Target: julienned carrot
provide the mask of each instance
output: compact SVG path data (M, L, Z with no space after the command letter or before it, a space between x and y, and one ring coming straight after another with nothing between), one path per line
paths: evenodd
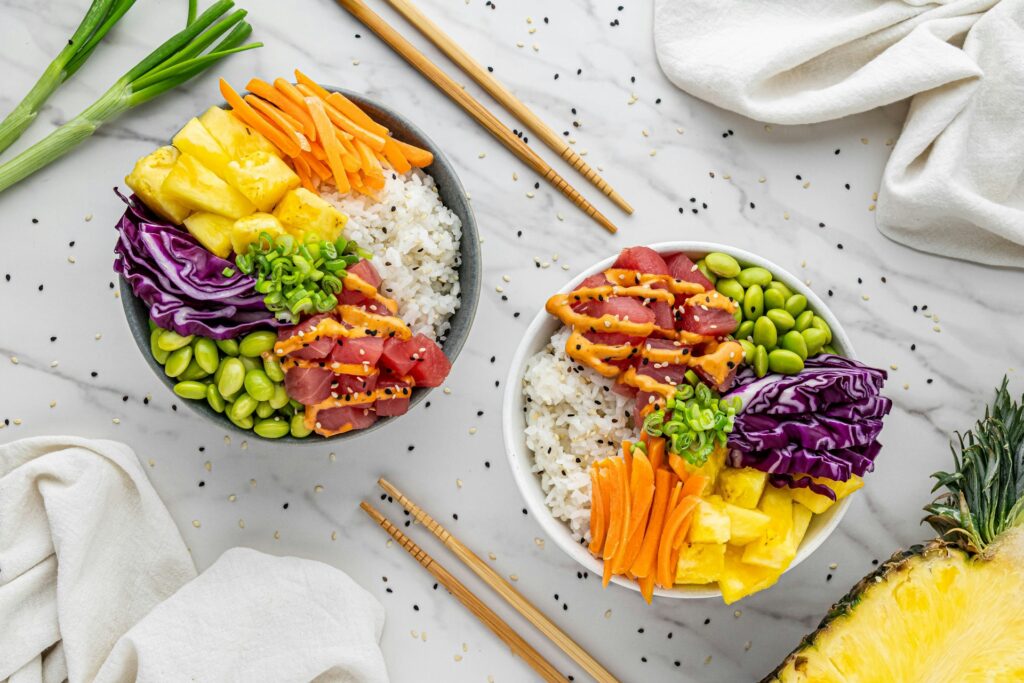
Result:
M306 160L301 156L292 159L295 170L300 179L301 185L308 191L316 193L317 190L312 180L310 167Z
M433 156L431 152L408 144L398 140L394 140L396 144L409 163L418 168L423 168L429 166L433 161Z
M624 523L625 501L624 491L620 490L616 467L613 460L609 468L607 484L610 495L609 520L603 554L605 560L604 585L607 586L608 580L610 578L614 555L617 550L621 535L621 530Z
M298 106L305 108L304 100L305 96L292 84L282 78L276 78L273 83L274 88L280 92L288 99Z
M675 567L671 565L671 561L674 541L680 527L696 507L699 502L698 498L694 496L681 497L679 502L671 511L667 517L662 535L659 541L659 546L657 562L657 578L660 585L665 588L670 588L674 583Z
M258 78L252 78L246 86L247 90L273 104L294 119L301 123L304 134L314 143L316 140L316 130L311 118L306 110L291 100L270 84Z
M603 545L605 536L605 518L602 504L603 500L600 490L600 483L598 479L598 470L595 466L590 468L591 494L590 528L591 540L589 547L590 552L594 554L599 554Z
M361 168L361 162L359 157L359 153L354 144L354 138L350 135L339 129L335 128L337 138L342 147L345 152L344 160L347 168L350 172L358 172Z
M362 194L370 194L369 188L366 187L363 181L362 175L359 173L347 173L348 179L352 187Z
M679 455L670 452L668 456L668 463L670 467L682 481L686 481L691 476L686 467L686 461Z
M275 126L296 143L303 152L311 150L308 138L299 130L299 126L294 120L290 121L288 116L271 104L253 95L246 95L243 100L250 105L270 123Z
M622 453L626 471L627 479L631 476L632 466L632 443L629 441L623 441L622 448Z
M383 188L385 184L382 167L373 152L362 140L357 139L352 142L359 153L359 157L364 177L364 183L371 188L379 190Z
M640 587L640 591L647 604L652 604L656 578L653 572L647 576L638 578L638 582Z
M631 504L627 538L626 552L622 555L620 560L612 569L618 573L627 573L640 551L654 494L654 473L646 456L641 450L634 455L630 486Z
M696 515L691 512L685 519L676 532L675 538L672 541L672 547L674 551L678 551L685 540L690 527ZM674 567L678 562L673 562ZM696 511L696 505L693 510Z
M307 76L298 69L294 69L294 74L296 78L296 82L300 85L304 86L310 90L313 95L321 99L325 99L329 94L329 92L312 79Z
M315 152L319 151L323 154L321 146L313 144L313 152L304 152L298 157L304 160L308 165L312 172L316 174L320 180L326 180L330 178L330 169L321 162L317 157Z
M699 497L708 480L706 476L694 473L685 481L681 492L681 496L692 496Z
M659 541L667 512L667 505L674 476L669 470L659 469L655 475L655 487L654 498L652 502L650 518L646 528L640 552L630 567L631 572L642 579L649 575L654 576L652 569L659 545Z
M358 124L370 131L382 137L387 137L390 133L388 129L384 126L375 121L357 105L342 94L338 92L328 94L326 100L329 104L337 109L343 114Z
M348 192L351 188L342 159L342 151L341 146L334 134L333 126L328 118L321 101L315 98L306 98L305 103L317 130L327 158L327 162L332 174L336 188L342 193Z
M665 440L660 437L652 437L647 440L648 450L648 456L652 467L655 471L659 470L664 462L665 448Z
M408 172L412 167L393 138L386 138L383 152L387 160L396 171L403 174Z
M331 105L325 103L324 106L332 122L339 128L352 135L354 138L362 140L376 152L384 151L384 138L376 135L360 126L345 116Z
M241 97L224 79L220 79L219 84L220 92L232 109L232 113L245 123L266 137L286 155L290 157L298 156L301 151L298 144L276 128L268 123L263 117L244 101Z

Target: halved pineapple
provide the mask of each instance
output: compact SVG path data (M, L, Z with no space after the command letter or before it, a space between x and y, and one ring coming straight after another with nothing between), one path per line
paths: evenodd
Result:
M312 232L326 240L335 241L341 233L348 218L325 200L304 188L301 187L287 191L273 212L288 232L300 238L305 232Z
M770 521L770 517L761 511L749 509L730 503L724 503L724 510L730 520L730 532L729 543L735 545L744 545L762 537Z
M862 478L853 474L850 479L844 482L821 478L812 478L813 482L829 487L836 495L836 501L832 500L826 496L814 492L807 488L792 488L792 496L794 500L804 505L816 514L821 514L831 507L836 502L842 499L851 493L863 487L864 483Z
M693 514L693 519L687 537L690 543L721 544L728 542L730 537L730 518L726 513L721 498L717 496L710 496L699 502Z
M224 179L242 194L262 212L270 212L288 190L296 188L301 184L298 175L283 161L277 156L260 151L244 154L240 158L227 162Z
M723 447L716 447L709 456L707 460L703 465L696 467L688 463L684 463L684 468L688 474L696 473L706 477L707 482L700 495L705 496L711 494L715 488L717 478L724 467L727 450Z
M139 159L130 174L125 177L125 183L153 211L175 224L180 224L191 211L188 205L164 192L162 188L163 184L179 157L179 151L171 146L163 146L146 156Z
M286 233L285 229L274 215L266 213L255 213L249 216L244 217L234 222L230 230L230 242L236 254L246 254L250 245L258 239L261 233L266 232L273 237L277 237Z
M727 604L732 604L743 597L767 588L775 583L784 570L771 568L750 564L743 561L744 548L731 545L727 545L722 573L718 580L718 584L723 596L723 601Z
M192 155L182 153L178 158L162 186L162 192L195 210L209 212L235 219L255 212L255 207L240 193L203 165Z
M788 566L795 554L795 548L790 548L790 540L794 524L794 506L789 490L769 486L765 490L759 507L760 511L769 517L770 521L761 537L744 546L742 558L745 563L757 565L772 569L781 570Z
M234 223L232 219L216 214L205 212L197 212L192 214L184 220L185 227L207 250L224 259L231 253L232 247L230 236L230 232Z
M276 156L281 156L280 151L262 134L248 127L233 115L221 108L213 106L198 118L201 123L230 157L235 158L256 151L263 151Z
M676 571L675 582L681 584L704 584L713 582L719 579L723 571L726 548L726 544L712 543L688 543L681 545Z
M751 509L756 508L764 490L767 479L767 473L751 468L737 468L727 467L719 475L717 483L717 490L725 501L741 507Z
M227 180L226 172L227 166L232 158L196 117L192 117L172 140L173 145L183 153L190 154L219 177Z

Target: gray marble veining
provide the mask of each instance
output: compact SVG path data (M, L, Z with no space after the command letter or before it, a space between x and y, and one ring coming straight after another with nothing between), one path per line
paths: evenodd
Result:
M383 643L393 680L524 681L531 672L357 510L360 498L375 500L395 520L405 519L400 509L381 501L373 481L382 474L401 486L504 574L624 681L749 681L767 672L872 563L929 533L917 523L930 496L928 473L948 465L947 434L971 423L1004 373L1018 375L1023 351L1021 274L917 253L880 237L873 225L873 195L904 110L897 106L830 123L796 128L769 127L711 107L674 89L658 71L650 36L650 9L645 3L505 1L420 0L426 12L572 143L638 210L628 219L562 165L563 174L622 228L615 238L604 233L537 178L365 29L330 0L242 2L265 48L236 57L183 89L132 112L52 167L0 196L0 307L0 420L2 441L35 434L68 433L121 440L133 445L202 568L234 544L319 559L342 568L379 597L389 612ZM634 592L601 586L545 540L523 508L504 462L500 432L500 386L520 335L547 295L585 266L626 245L682 238L715 240L750 249L805 277L841 318L863 360L891 370L888 393L895 401L878 466L839 529L814 555L770 590L729 608L713 601L659 601L647 608ZM362 92L404 112L446 149L471 197L484 239L484 284L477 321L447 386L388 430L335 447L296 450L230 439L176 403L136 352L110 282L114 223L122 207L111 191L139 157L167 138L194 112L218 99L216 75L242 87L250 76L287 76L296 65L320 80ZM81 72L56 95L16 150L73 116L145 52L146 46L184 18L184 4L141 0ZM0 109L9 108L70 33L86 2L0 0L0 68L5 77ZM585 681L583 673L494 598L489 601L568 675ZM413 528L415 539L482 595L493 597L425 534ZM372 5L460 81L466 80L386 7ZM470 84L466 85L511 126L519 125Z

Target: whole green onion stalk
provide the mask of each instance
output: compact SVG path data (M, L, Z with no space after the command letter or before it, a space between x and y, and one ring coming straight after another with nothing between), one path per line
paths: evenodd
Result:
M40 110L52 93L81 67L107 33L132 6L136 0L93 0L80 24L65 46L49 65L32 88L0 124L0 153L7 149L37 117Z
M63 155L89 137L99 128L125 111L148 101L189 80L228 55L262 46L262 42L245 44L253 29L244 19L246 12L240 9L227 14L234 5L233 0L219 0L197 17L182 30L162 44L125 74L94 103L45 138L0 167L0 193Z

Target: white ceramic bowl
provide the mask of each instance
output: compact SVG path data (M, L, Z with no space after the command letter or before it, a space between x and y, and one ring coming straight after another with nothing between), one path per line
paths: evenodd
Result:
M602 563L574 539L568 524L555 518L545 503L539 475L532 471L533 455L525 443L525 401L522 390L522 379L528 359L545 348L562 323L542 309L530 324L513 359L506 382L503 406L503 432L507 456L517 486L529 510L550 538L565 552L595 576L602 576ZM695 261L709 252L723 252L731 255L746 266L760 266L769 270L775 279L781 281L793 291L807 297L809 307L827 322L833 333L832 345L844 356L855 358L851 342L837 319L824 302L797 278L777 265L759 256L731 246L709 242L675 241L649 245L660 253L684 252ZM814 516L795 558L786 571L796 566L817 549L839 524L849 505L851 497L846 497L823 514ZM671 589L655 588L655 596L674 598L703 598L721 596L717 587L693 586L677 586ZM618 255L613 255L591 266L571 280L561 291L569 292L588 276L604 271L612 265ZM639 592L637 583L615 575L612 582Z

